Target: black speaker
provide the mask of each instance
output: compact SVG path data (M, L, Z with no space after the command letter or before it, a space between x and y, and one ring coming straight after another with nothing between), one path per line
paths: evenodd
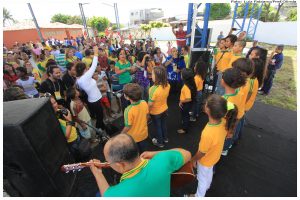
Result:
M5 182L4 189L12 196L69 196L76 177L74 173L65 174L60 171L60 167L64 164L73 163L74 159L68 148L66 139L63 133L59 123L56 117L49 98L42 98L38 99L29 99L6 102L3 103L3 123L4 127L3 136L3 159L4 169L3 173Z

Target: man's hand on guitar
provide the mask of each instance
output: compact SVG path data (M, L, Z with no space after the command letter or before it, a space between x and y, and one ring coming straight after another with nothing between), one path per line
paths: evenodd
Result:
M102 173L102 168L100 167L96 167L98 166L94 163L99 163L100 161L101 160L94 159L89 161L90 163L90 168L91 172L95 175L93 176L97 176L97 174Z

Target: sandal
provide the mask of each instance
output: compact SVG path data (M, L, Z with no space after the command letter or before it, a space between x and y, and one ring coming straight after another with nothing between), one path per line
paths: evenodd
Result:
M181 129L177 130L177 133L181 134L185 134L187 132L185 131L186 130Z

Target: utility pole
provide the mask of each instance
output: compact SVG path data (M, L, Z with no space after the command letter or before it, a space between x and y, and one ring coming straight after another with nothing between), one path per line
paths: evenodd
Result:
M87 34L88 39L89 38L89 34L87 26L86 17L85 19L84 11L82 5L85 5L81 3L79 3L79 6L82 18L84 28ZM85 4L87 4L86 2Z
M119 17L118 12L117 3L114 3L115 16L117 25L117 29L120 33L120 28Z
M33 18L33 20L35 24L37 31L41 41L42 42L44 43L45 42L41 33L40 28L38 24L33 11L30 3L27 3L30 11Z

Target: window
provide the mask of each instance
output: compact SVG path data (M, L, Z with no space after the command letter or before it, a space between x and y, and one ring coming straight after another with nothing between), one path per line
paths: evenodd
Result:
M132 11L131 16L134 16L134 13Z

